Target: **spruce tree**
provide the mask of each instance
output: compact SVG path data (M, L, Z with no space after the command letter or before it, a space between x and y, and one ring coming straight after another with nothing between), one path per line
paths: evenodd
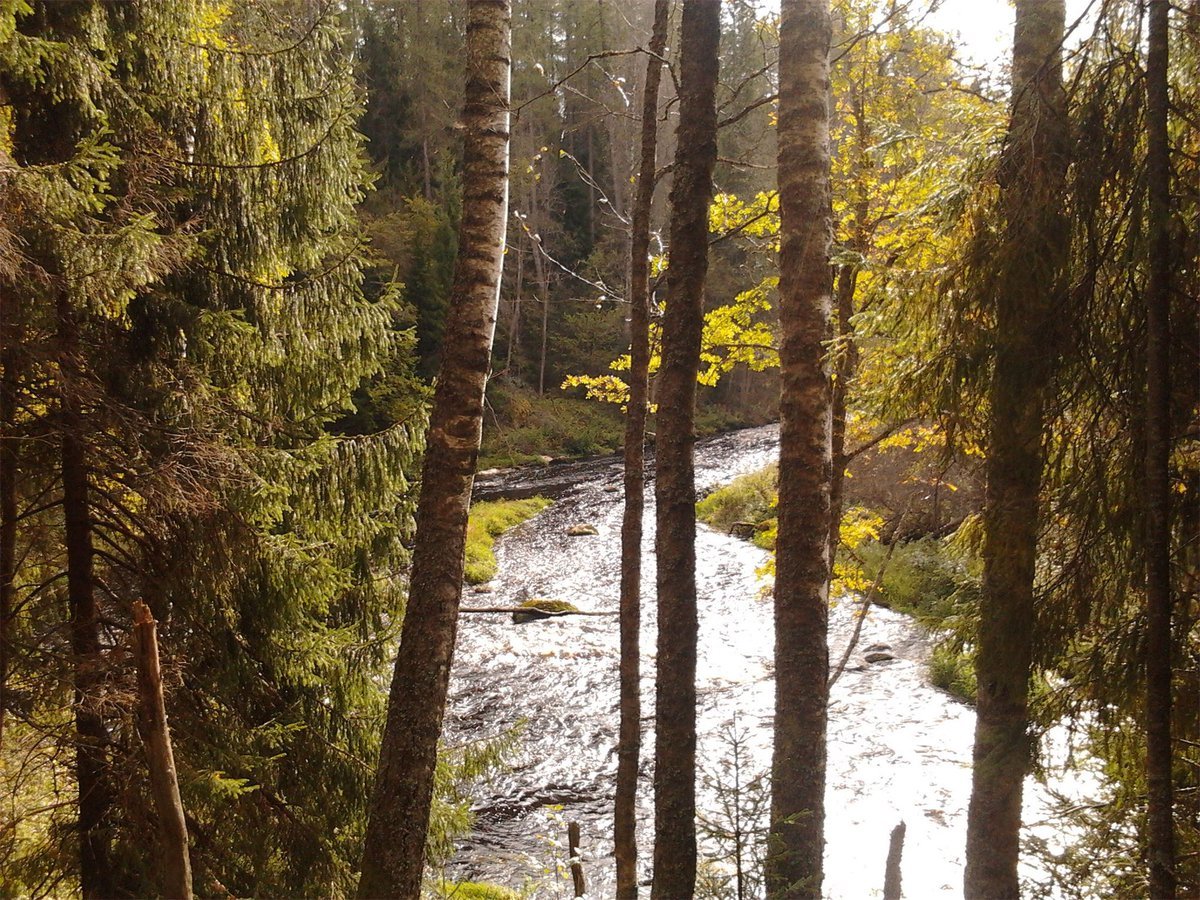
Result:
M419 419L395 423L378 434L340 437L333 426L400 343L393 329L394 291L370 302L361 291L362 253L354 210L368 183L355 123L359 108L337 9L303 2L231 6L181 2L14 5L0 31L5 94L13 116L10 186L23 200L16 226L28 251L4 291L20 297L22 354L15 365L19 499L20 616L6 624L27 639L12 676L36 697L23 721L52 752L65 698L59 669L64 630L52 628L62 589L62 548L67 547L79 782L80 874L85 894L154 893L158 886L141 825L151 814L132 718L132 670L123 649L130 602L145 599L159 621L175 746L201 890L220 884L237 894L316 894L345 889L352 869L382 704L375 678L402 607L403 537L411 525L405 475L419 441ZM54 844L17 849L16 868L52 870L63 865ZM52 455L33 453L34 440L59 449ZM38 350L51 335L53 355Z
M1034 641L1034 589L1044 448L1044 417L1057 360L1062 274L1070 242L1060 202L1066 174L1067 138L1061 56L1065 17L1063 0L1018 0L1014 38L1011 119L998 173L1003 237L994 260L993 284L995 361L990 383L983 590L976 667L978 685L972 792L968 815L965 894L969 899L1017 896L1022 787L1031 759L1028 704Z

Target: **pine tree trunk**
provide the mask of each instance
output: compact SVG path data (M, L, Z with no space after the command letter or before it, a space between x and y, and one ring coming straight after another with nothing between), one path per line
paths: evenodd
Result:
M8 684L12 655L12 631L15 599L17 500L17 471L18 459L15 429L16 419L18 322L19 311L16 297L10 295L0 302L0 365L4 369L0 378L0 750L4 745L4 726L9 699Z
M829 337L831 304L829 261L831 216L829 128L829 54L831 27L829 0L784 0L781 8L779 142L780 235L781 410L778 530L775 593L775 651L776 685L771 824L767 861L767 884L770 897L821 897L823 870L828 658L827 613L830 572L831 388L824 342Z
M1013 96L1010 126L999 173L1004 232L998 260L995 303L995 366L991 382L982 608L976 667L978 686L972 795L969 805L965 889L967 899L1018 897L1018 866L1022 787L1030 759L1027 706L1032 657L1035 564L1039 524L1038 505L1043 459L1043 417L1047 390L1058 354L1055 333L1058 287L1066 253L1067 231L1060 207L1066 168L1066 119L1061 57L1065 14L1063 0L1017 0L1013 58Z
M1150 260L1146 302L1147 324L1147 393L1144 502L1145 506L1147 635L1146 640L1146 701L1149 885L1151 897L1170 900L1176 896L1172 767L1172 600L1170 570L1170 315L1171 298L1170 207L1170 169L1168 135L1168 36L1169 0L1150 0L1147 66L1148 168Z
M115 795L107 760L109 736L99 708L102 679L102 659L93 567L93 537L86 451L78 392L82 385L78 369L79 343L77 326L65 298L58 303L58 338L60 347L61 435L61 463L67 559L67 585L74 686L74 715L76 731L76 773L79 801L78 838L79 842L81 891L84 899L112 897L115 892L110 860L110 813Z
M715 92L719 64L720 0L694 0L683 7L681 38L680 114L673 178L666 308L663 325L662 364L657 378L658 402L656 454L656 530L658 622L656 700L654 899L669 900L693 896L696 871L695 788L697 615L695 569L694 411L703 317L703 295L708 265L708 215L716 156Z
M163 849L163 864L161 887L164 897L191 900L193 893L186 820L180 794L165 706L155 620L145 603L136 600L133 605L134 617L134 646L138 675L139 706L137 728L145 749Z
M483 402L495 325L507 225L511 6L508 0L471 0L468 13L463 206L460 241L440 371L428 433L407 609L389 699L389 706L366 837L359 896L416 898L420 895L438 744L445 706L461 596L467 516L482 427Z
M636 196L632 213L630 249L631 360L624 446L624 507L621 540L620 651L620 717L617 778L614 811L614 837L618 900L631 900L637 896L636 802L641 746L640 655L641 577L645 477L644 468L644 445L647 410L649 355L649 266L650 216L655 183L658 97L669 16L669 0L656 0L642 102L641 151Z

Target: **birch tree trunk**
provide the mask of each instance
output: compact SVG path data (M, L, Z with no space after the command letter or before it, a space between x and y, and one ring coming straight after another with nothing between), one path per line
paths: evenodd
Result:
M1171 264L1170 231L1170 169L1168 131L1168 46L1169 0L1150 0L1147 63L1148 178L1150 259L1146 303L1147 328L1146 345L1147 389L1145 464L1145 532L1147 627L1146 642L1146 704L1149 884L1151 897L1171 900L1176 896L1172 764L1172 600L1170 570L1171 520L1169 460L1171 448L1170 351Z
M831 18L828 0L784 0L781 8L779 138L780 246L781 394L780 460L775 595L775 651L776 685L771 824L767 860L767 888L770 897L822 897L828 660L827 617L830 570L832 447L831 384L823 342L829 337L831 305L829 258L831 219L829 120Z
M1017 0L1014 40L1011 118L999 175L1003 221L995 284L995 364L990 391L983 591L976 671L978 684L972 794L968 814L965 885L967 899L1019 897L1018 865L1022 786L1030 761L1027 703L1032 660L1035 564L1039 524L1039 493L1043 463L1044 406L1058 351L1055 329L1060 279L1069 240L1060 201L1065 185L1067 129L1061 55L1065 15L1063 0Z
M642 100L641 149L636 195L632 214L630 248L631 360L624 444L624 506L621 540L620 651L620 716L616 794L614 808L614 836L618 900L633 900L637 895L636 801L641 745L640 657L641 577L645 477L644 445L647 410L649 355L649 262L650 216L656 178L658 98L669 16L669 0L656 0Z
M662 362L657 379L658 405L656 456L656 529L658 622L656 700L654 899L673 900L693 896L696 872L695 789L696 706L695 677L698 633L695 572L694 410L703 318L703 295L708 265L708 216L717 151L715 93L719 66L720 0L694 0L683 6L681 38L680 113L673 177L666 304L663 326Z
M483 402L495 325L507 225L511 9L509 0L470 0L467 29L463 205L460 239L441 366L428 432L407 609L389 699L388 712L367 829L359 897L420 897L439 736L443 720L461 596L467 517L482 428Z

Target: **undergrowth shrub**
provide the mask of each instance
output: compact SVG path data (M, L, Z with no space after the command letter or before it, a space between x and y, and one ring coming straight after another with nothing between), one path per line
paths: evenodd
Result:
M541 457L581 457L615 452L621 445L624 427L621 411L618 407L559 394L540 397L527 390L497 385L488 389L489 411L485 418L480 467L508 466L537 461Z

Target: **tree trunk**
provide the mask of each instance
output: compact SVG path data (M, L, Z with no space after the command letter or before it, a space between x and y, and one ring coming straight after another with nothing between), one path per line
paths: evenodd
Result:
M540 221L542 217L537 204L536 188L530 187L531 213L537 213L534 220L539 226L532 239L535 276L541 298L541 324L538 374L538 397L544 396L548 338L548 325L550 294L550 277L544 250L544 226Z
M522 243L519 230L517 236L516 249L517 253L515 287L513 298L505 363L505 370L509 379L515 380L516 374L513 369L514 349L519 340L521 298L524 287L524 254L521 247Z
M902 820L891 832L889 847L885 868L885 877L883 893L884 900L902 900L902 875L901 870L903 846L906 830L906 823Z
M854 313L854 297L860 268L855 264L839 266L836 287L836 311L839 354L832 386L831 414L832 418L831 443L830 526L830 560L835 559L840 543L840 529L843 507L845 472L848 461L845 445L848 405L848 389L857 367L858 354L855 339L855 331L851 319Z
M847 241L850 250L860 255L860 259L838 267L835 293L838 349L837 360L832 387L832 474L830 490L830 559L835 561L840 542L840 531L843 509L845 474L848 458L845 447L849 386L857 370L858 358L855 330L852 319L855 312L855 297L862 259L866 255L871 197L863 183L874 168L871 150L874 140L867 119L862 84L851 87L851 99L855 122L853 189L856 195L853 227Z
M16 567L17 483L16 479L18 460L16 437L17 351L19 336L17 297L10 295L0 305L0 365L4 369L0 378L0 750L4 745L4 726L8 702L8 680L11 666Z
M58 302L58 335L60 351L61 451L67 566L67 596L70 615L70 633L74 672L74 714L76 730L76 773L79 801L79 839L81 891L84 899L113 897L115 890L110 858L110 812L115 794L107 761L109 736L99 708L102 682L102 659L93 568L93 538L86 452L80 403L79 343L77 327L65 297Z
M359 897L420 897L437 753L455 641L462 582L468 509L481 434L484 394L493 340L507 224L511 7L508 0L470 0L467 30L467 79L464 112L465 136L462 215L460 240L440 372L428 432L407 609L389 699L389 706L367 830Z
M767 884L770 897L820 897L823 877L824 817L828 659L827 614L830 575L831 387L824 345L830 331L831 291L829 264L831 221L829 117L831 20L828 0L784 0L781 11L779 137L781 379L780 461L775 593L775 649L776 685L771 825L767 862Z
M1045 397L1058 353L1054 321L1068 235L1060 207L1066 169L1066 118L1061 56L1065 13L1063 0L1017 0L1013 58L1013 97L1009 133L1000 164L1000 201L1004 222L995 283L995 363L990 391L983 591L977 662L978 689L972 794L968 814L965 890L968 900L1019 896L1018 865L1022 786L1029 764L1027 699L1032 660L1035 564L1039 523L1039 492L1043 462L1043 422Z
M683 7L681 39L680 115L673 177L666 307L663 324L662 364L657 378L659 407L656 448L656 530L658 621L656 699L654 899L673 900L693 895L696 871L695 790L697 616L695 570L694 410L703 318L703 296L708 264L708 214L716 156L715 91L719 64L720 0L695 0Z
M161 888L165 897L191 900L193 895L186 820L179 792L177 775L165 707L155 621L148 606L138 600L133 603L134 629L134 646L138 675L139 706L137 727L144 746L163 847L163 869Z
M1169 0L1150 0L1147 66L1148 175L1150 260L1146 302L1147 328L1146 346L1147 390L1145 465L1145 528L1147 629L1146 640L1146 703L1149 885L1151 897L1170 900L1176 896L1172 768L1172 601L1170 571L1170 308L1171 304L1170 201L1170 170L1168 132L1168 35Z
M667 36L670 0L656 0L642 100L641 149L636 196L632 215L630 248L631 360L624 444L624 507L621 540L620 649L620 719L614 829L618 900L631 900L637 896L636 800L641 744L640 660L641 572L645 478L644 467L644 445L647 410L649 355L649 264L650 216L654 190L657 152L657 112L663 54Z

